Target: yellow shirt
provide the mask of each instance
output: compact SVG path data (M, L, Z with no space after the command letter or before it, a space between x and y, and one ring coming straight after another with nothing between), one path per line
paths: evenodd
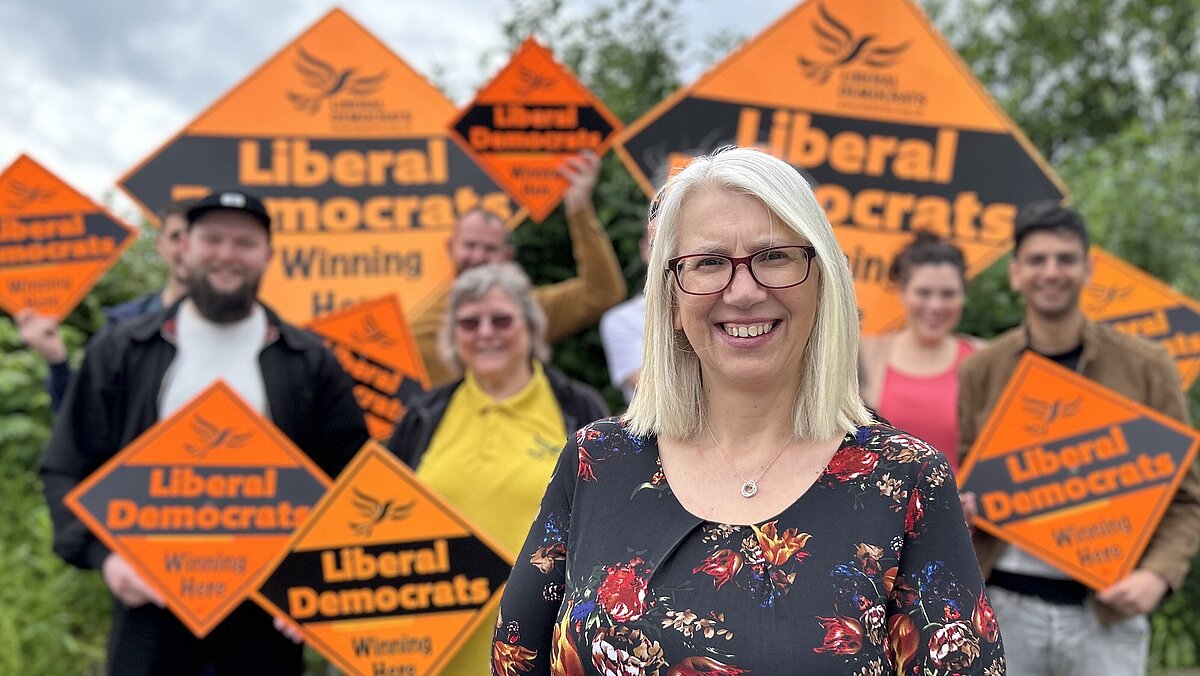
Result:
M500 402L484 392L470 373L453 395L416 472L419 478L457 508L510 554L519 552L538 511L543 494L566 439L564 418L540 364L533 362L533 377L523 390ZM491 641L495 617L487 619L446 667L445 675L490 674Z

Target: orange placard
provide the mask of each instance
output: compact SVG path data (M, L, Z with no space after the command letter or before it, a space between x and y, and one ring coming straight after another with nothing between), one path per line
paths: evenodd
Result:
M1094 321L1105 323L1124 333L1145 338L1159 343L1171 353L1180 372L1183 389L1188 391L1200 375L1200 303L1175 291L1161 281L1094 245L1091 250L1093 272L1090 281L1083 292L1081 305L1086 316Z
M619 120L543 46L530 36L522 44L499 74L482 89L451 126L456 140L530 215L535 222L541 222L559 203L570 183L557 172L564 158L588 149L601 156L608 150L613 135L622 129Z
M120 221L26 155L22 155L0 174L0 308L13 315L26 308L61 321L69 314L108 269L134 241L136 230Z
M368 441L314 510L312 517L295 535L284 558L253 597L270 612L287 616L297 623L309 644L348 675L401 674L413 676L438 673L470 634L485 619L493 616L513 560L439 497L422 485L411 471L374 441Z
M403 415L407 401L429 388L429 379L417 345L396 296L392 294L321 317L311 322L308 328L323 337L343 368L356 381L355 396L364 413L368 429L373 439L386 444L391 437L395 425Z
M886 276L893 258L919 228L949 237L963 249L972 278L1010 250L1012 229L1017 210L1033 200L1063 198L1066 188L1016 126L992 99L912 0L811 0L805 1L690 85L679 91L627 128L618 140L617 152L648 195L654 194L680 156L707 153L722 145L758 146L794 165L813 186L851 264L865 334L875 334L901 326L904 314Z
M1035 555L1094 589L1101 590L1124 578L1135 567L1185 474L1190 471L1200 442L1200 434L1180 422L1119 395L1038 355L1025 353L964 465L960 480L961 490L976 492L980 512L975 525Z
M263 197L272 216L275 254L264 276L261 297L291 323L305 324L310 318L378 296L382 288L402 295L410 312L420 312L454 278L445 247L459 214L482 207L516 223L509 197L448 137L447 126L457 113L445 96L348 15L336 8L294 40L119 181L119 185L149 211L175 198L196 197L214 189L236 187Z
M251 409L220 379L170 417L153 426L73 489L63 501L113 552L119 554L162 594L169 608L196 636L205 637L261 583L285 548L296 527L302 523L330 483L328 477L278 429Z

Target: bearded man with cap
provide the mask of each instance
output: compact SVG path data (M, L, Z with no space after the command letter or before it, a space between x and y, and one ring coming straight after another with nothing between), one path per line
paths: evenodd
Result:
M352 382L318 338L285 322L258 300L258 286L273 252L270 240L271 218L260 199L239 191L221 191L198 201L187 211L188 230L183 252L188 295L170 307L106 328L90 342L79 372L67 392L39 470L54 524L54 550L71 565L100 571L114 598L106 671L115 674L299 674L303 671L301 648L274 628L270 617L252 602L244 602L204 639L197 638L167 609L159 596L120 555L112 552L63 505L64 495L153 424L165 419L220 377L260 414L268 418L331 477L337 475L367 438L363 417L352 393Z

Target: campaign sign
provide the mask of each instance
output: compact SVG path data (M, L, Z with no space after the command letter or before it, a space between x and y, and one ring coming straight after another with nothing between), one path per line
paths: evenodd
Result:
M270 612L289 617L301 628L307 642L343 672L360 675L389 674L420 675L438 673L473 630L494 613L512 565L510 558L441 499L421 484L410 470L374 441L368 441L314 510L312 517L297 531L284 558L253 597Z
M1135 567L1185 474L1190 471L1200 440L1198 432L1171 418L1117 394L1042 357L1029 353L1022 358L969 456L960 477L960 490L976 492L979 512L976 526L1024 549L1096 590L1103 589L1125 577Z
M354 394L364 413L368 429L373 439L385 444L390 439L395 425L403 415L406 402L429 388L429 379L416 343L396 296L392 294L319 317L310 323L308 328L323 337L342 367L355 381Z
M458 111L442 93L343 11L335 9L290 43L119 181L119 185L150 211L174 199L200 196L216 189L235 187L263 197L271 216L275 254L263 278L262 298L288 320L299 325L318 315L378 296L381 289L397 290L412 313L433 301L454 276L445 246L459 215L478 207L515 220L510 199L448 136L447 127Z
M808 180L834 229L853 273L865 334L875 334L900 326L904 314L886 274L896 253L913 238L913 230L929 230L950 239L963 250L971 278L1009 251L1013 224L1019 208L1036 199L1061 199L1067 190L1034 148L988 94L912 0L811 0L804 2L687 87L645 114L619 137L617 152L648 195L653 195L671 168L726 144L759 147L795 166Z
M68 315L107 270L134 241L136 230L120 221L27 156L22 155L0 174L0 308L13 315L26 308L61 321Z
M565 157L587 150L603 156L613 136L621 127L620 121L543 46L530 36L523 42L510 61L493 80L480 90L475 99L452 125L455 138L530 215L535 222L542 222L557 205L570 183L557 172Z
M1184 391L1189 390L1200 374L1200 303L1175 291L1161 281L1094 245L1091 250L1093 271L1090 282L1084 289L1081 303L1084 313L1089 319L1107 324L1124 333L1145 338L1159 343L1170 352L1179 369Z
M330 483L328 477L279 430L247 406L229 386L219 380L174 414L153 426L66 495L65 503L91 531L161 593L171 611L198 637L206 636L257 587Z

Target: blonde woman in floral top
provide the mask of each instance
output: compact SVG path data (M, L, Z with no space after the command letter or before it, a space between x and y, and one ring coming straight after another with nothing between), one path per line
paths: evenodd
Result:
M697 159L668 183L659 206L649 268L663 271L648 278L643 375L626 418L601 421L582 429L564 451L504 595L493 644L492 673L505 676L532 674L681 676L697 674L898 674L928 676L1005 673L1000 631L986 597L948 465L939 452L917 438L872 419L857 394L857 311L846 261L809 187L791 166L756 150L732 149Z

